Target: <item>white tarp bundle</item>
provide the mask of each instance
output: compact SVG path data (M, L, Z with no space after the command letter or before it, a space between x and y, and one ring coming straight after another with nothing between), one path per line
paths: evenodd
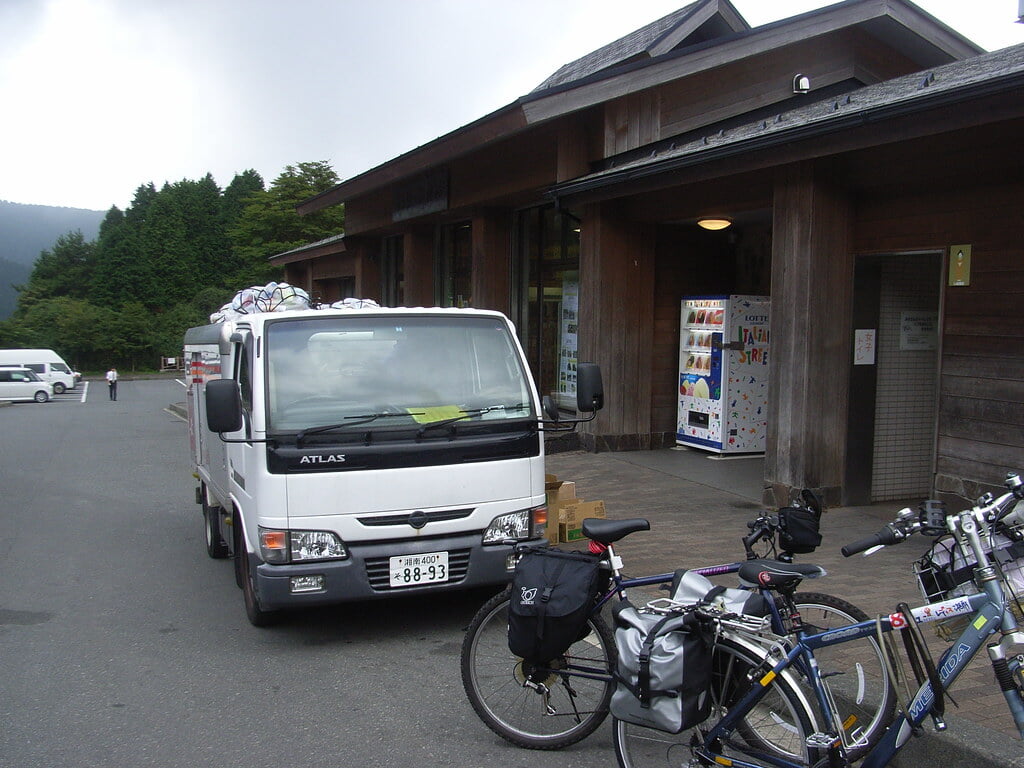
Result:
M211 323L223 322L234 317L260 312L275 312L311 309L309 296L304 290L285 283L270 282L265 286L255 286L239 291L229 303L224 305L219 311L210 316Z
M322 307L312 305L307 292L287 283L270 282L265 286L255 286L239 291L232 300L215 313L210 316L210 323L218 323L244 315L260 312L277 312L303 310ZM348 298L328 305L332 309L352 309L379 308L379 304L371 299Z

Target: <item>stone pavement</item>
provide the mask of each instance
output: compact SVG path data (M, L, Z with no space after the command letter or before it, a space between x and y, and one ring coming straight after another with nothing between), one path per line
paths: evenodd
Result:
M609 518L645 517L651 521L651 531L633 534L617 546L628 575L637 576L744 559L741 537L747 533L746 522L754 518L761 507L763 458L719 458L698 450L678 449L608 453L563 452L547 456L547 471L566 481L574 481L579 499L604 500ZM839 548L881 528L901 508L918 502L916 501L830 509L822 519L823 544L814 554L800 556L798 562L821 564L830 572L824 580L805 583L807 591L825 592L849 600L870 615L891 613L901 600L915 606L924 603L911 565L927 548L931 540L920 535L867 557L842 558ZM979 654L951 690L959 706L947 705L948 730L938 735L926 720L923 737L906 746L896 766L918 766L934 761L944 766L1024 766L1024 751L994 677L986 653ZM930 624L921 628L936 658L948 645L936 636Z

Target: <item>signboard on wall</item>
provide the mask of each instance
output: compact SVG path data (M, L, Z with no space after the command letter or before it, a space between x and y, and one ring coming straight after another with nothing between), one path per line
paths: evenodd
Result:
M938 313L923 311L902 311L900 322L900 350L907 351L917 351L936 350L938 346Z
M949 269L948 286L969 286L971 274L971 256L972 246L968 244L950 245L949 260Z

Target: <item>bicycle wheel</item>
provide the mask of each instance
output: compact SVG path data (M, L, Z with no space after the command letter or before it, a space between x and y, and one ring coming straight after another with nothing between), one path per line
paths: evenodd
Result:
M592 733L605 719L614 684L610 674L616 656L612 631L598 614L590 617L584 634L560 657L541 667L532 666L510 652L507 638L509 593L506 589L483 605L470 623L462 647L460 664L464 689L475 712L490 729L513 744L534 749L556 749L575 743ZM602 679L593 679L577 674L586 670Z
M613 738L619 768L679 768L685 765L704 742L706 736L755 683L750 672L761 664L762 651L721 637L712 650L711 717L695 728L672 734L626 723L617 719L613 721ZM815 731L808 702L787 676L781 675L768 683L766 694L727 736L709 746L722 764L729 759L757 759L762 756L781 758L798 765L811 766L821 757L819 749L807 746L806 738Z
M885 652L874 638L863 638L817 649L814 654L823 679L835 704L849 759L854 760L864 755L881 738L894 716L896 696L884 657ZM867 615L857 607L836 597L817 593L795 593L794 602L810 632L816 633L868 620Z

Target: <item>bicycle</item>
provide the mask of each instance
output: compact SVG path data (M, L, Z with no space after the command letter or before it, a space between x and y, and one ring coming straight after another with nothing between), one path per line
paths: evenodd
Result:
M605 720L615 683L616 652L612 630L602 616L602 609L614 600L625 601L628 589L667 584L673 580L673 572L634 578L623 577L621 558L615 553L614 543L633 533L651 528L645 518L618 521L587 519L581 528L594 549L604 548L602 555L610 571L609 587L595 598L584 633L563 655L542 665L531 665L509 652L507 638L509 590L500 593L485 603L470 622L463 642L460 663L464 689L476 713L491 730L515 745L535 749L559 749L589 736ZM843 735L851 753L862 753L881 736L895 709L895 695L882 650L873 637L860 642L857 655L844 658L825 650L823 663L836 674L832 684L848 725ZM777 592L753 586L764 598L771 627L781 636L790 636L796 620L823 630L867 620L866 614L845 600L818 593ZM757 554L779 555L775 544L780 532L779 516L766 514L747 524L752 533L742 539L748 560L692 569L703 577L739 573L751 563L766 563ZM816 565L775 564L809 578L823 576L825 571Z
M927 502L917 514L906 508L877 533L842 548L844 557L900 543L916 532L934 535L952 533L975 557L974 583L978 592L913 608L901 603L893 614L816 634L797 629L791 644L743 616L716 615L705 607L651 605L651 610L695 610L716 629L712 686L713 713L704 723L676 736L614 720L613 737L619 767L732 765L746 768L819 766L842 767L863 756L862 768L885 767L930 715L938 730L944 729L944 694L990 636L999 632L1000 639L986 646L999 684L1018 731L1024 736L1024 638L1003 589L998 562L986 556L982 532L991 537L991 530L1024 496L1024 487L1016 474L1007 475L1007 493L994 500L989 494L968 510L950 514ZM874 746L865 753L851 754L842 746L840 718L817 666L809 663L822 647L839 647L872 636L882 637L900 629L920 687ZM954 616L968 616L966 627L936 663L932 662L917 624L948 619ZM806 681L815 695L806 698L794 670L802 662L812 670ZM772 729L750 729L767 712Z

